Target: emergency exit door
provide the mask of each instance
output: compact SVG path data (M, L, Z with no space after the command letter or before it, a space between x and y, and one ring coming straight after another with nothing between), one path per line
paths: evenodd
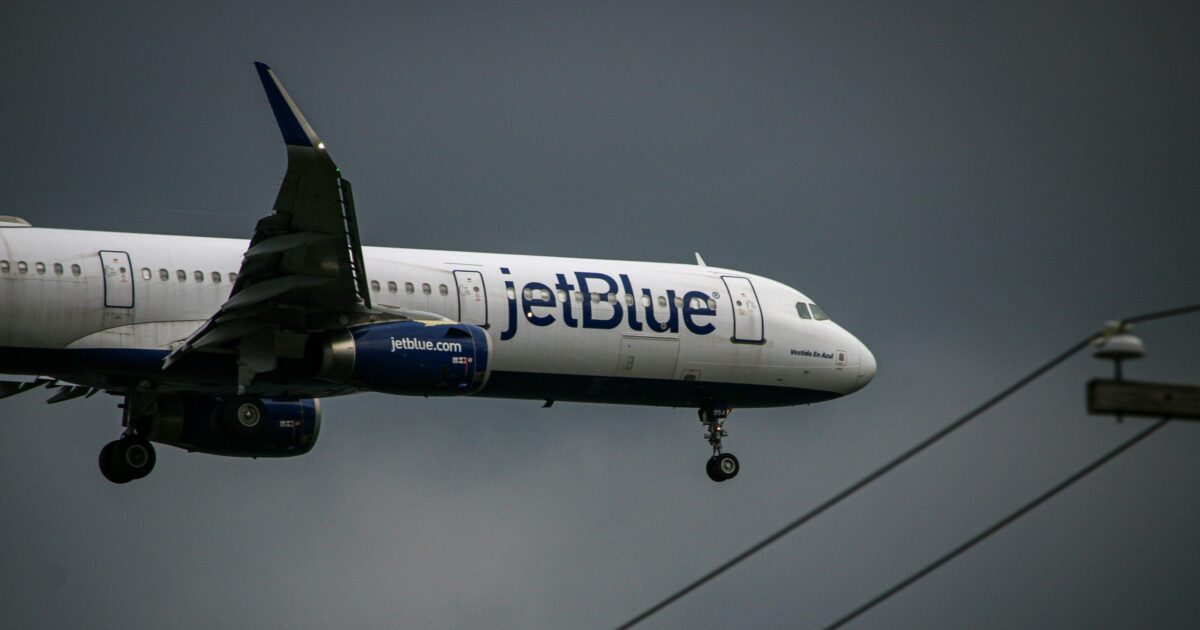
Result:
M487 296L481 272L457 270L454 275L458 295L459 309L459 321L484 327L488 326Z
M104 277L104 301L106 307L115 308L132 308L134 304L133 272L128 253L115 251L100 251L99 254L101 258Z
M763 319L762 310L755 291L749 279L743 277L727 276L721 276L727 289L734 320L734 332L731 341L745 343L764 343Z

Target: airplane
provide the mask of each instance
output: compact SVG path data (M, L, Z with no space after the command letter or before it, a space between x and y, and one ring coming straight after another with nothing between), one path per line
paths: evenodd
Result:
M254 64L286 146L287 168L271 213L258 221L250 240L36 228L18 217L0 217L0 373L26 377L0 382L0 399L39 388L55 390L48 402L57 403L102 392L121 397L122 435L102 448L98 463L104 478L119 484L146 477L156 465L154 443L210 454L241 457L289 457L313 449L321 426L320 398L363 392L424 396L473 396L519 399L696 408L712 452L705 473L718 483L737 476L741 463L721 445L731 409L809 404L842 397L864 388L876 374L876 360L869 349L803 293L766 277L707 265L697 252L695 265L375 247L362 246L351 186L271 68Z

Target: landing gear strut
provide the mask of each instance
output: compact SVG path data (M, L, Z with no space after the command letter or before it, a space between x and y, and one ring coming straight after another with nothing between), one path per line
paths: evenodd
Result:
M700 408L699 413L699 419L705 426L707 430L705 437L712 447L713 453L706 465L706 471L710 479L717 482L725 481L736 476L740 470L740 465L736 457L729 453L722 453L721 446L722 438L728 435L723 426L732 410L728 407L712 406Z
M126 396L123 422L127 429L120 438L105 445L99 453L99 467L104 477L113 483L122 484L147 476L154 468L156 461L156 456L154 448L147 438L138 429L138 424L130 419L140 417L141 407L146 406L148 396L140 400L132 396Z

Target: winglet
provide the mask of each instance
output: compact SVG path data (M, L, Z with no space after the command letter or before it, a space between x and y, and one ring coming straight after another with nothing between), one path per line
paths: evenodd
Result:
M324 148L323 144L269 66L259 61L254 64L264 88L286 145L307 147Z

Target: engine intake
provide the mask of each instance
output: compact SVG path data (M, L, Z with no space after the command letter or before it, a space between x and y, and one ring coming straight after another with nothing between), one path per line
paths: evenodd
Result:
M431 324L407 321L368 325L339 331L327 335L321 342L318 355L316 349L312 351L319 378L384 393L414 395L466 395L475 393L485 385L489 370L488 362L490 339L485 329L469 324Z

